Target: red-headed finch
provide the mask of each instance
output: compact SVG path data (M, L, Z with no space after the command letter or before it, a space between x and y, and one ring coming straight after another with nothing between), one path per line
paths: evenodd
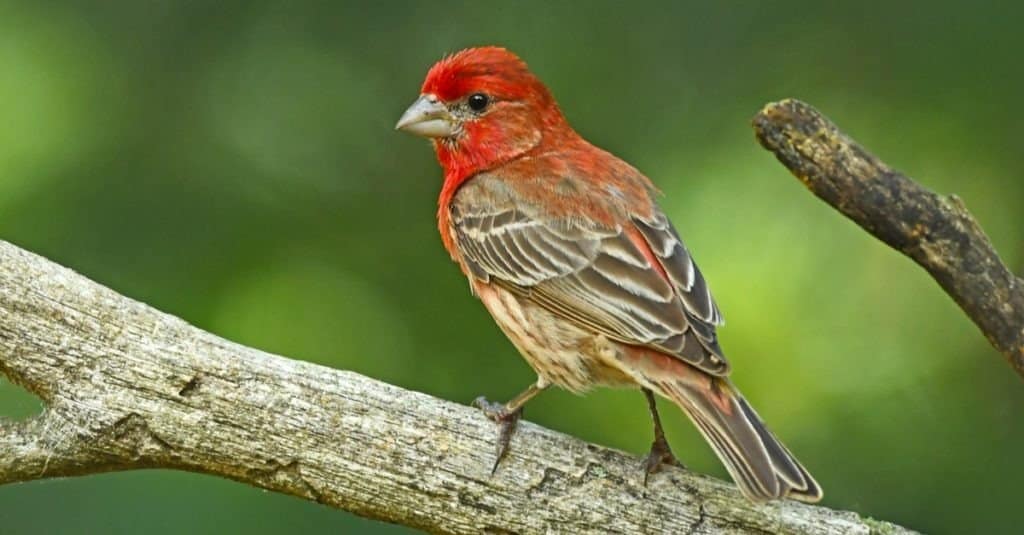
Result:
M723 320L704 279L674 227L655 202L656 189L647 177L620 159L584 140L567 122L548 89L517 56L499 47L468 49L442 59L430 69L418 98L399 120L397 129L431 139L445 176L439 199L438 222L443 244L469 280L472 290L537 374L537 382L505 405L476 400L490 418L503 424L498 446L498 461L503 455L525 402L552 384L578 393L596 386L636 386L645 394L654 423L655 438L645 465L648 474L675 460L664 437L654 401L654 392L672 401L690 417L748 499L759 501L788 497L814 503L823 493L813 478L769 430L728 378L730 367L717 340L716 330Z

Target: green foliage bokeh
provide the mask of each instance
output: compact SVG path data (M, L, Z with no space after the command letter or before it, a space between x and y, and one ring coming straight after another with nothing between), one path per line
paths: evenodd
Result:
M748 120L766 101L798 97L815 105L886 161L937 191L961 195L1010 265L1024 264L1022 117L1015 105L1024 90L1022 7L961 7L957 2L857 3L382 2L378 3L193 1L30 2L0 0L0 238L35 251L126 294L240 343L357 372L455 401L509 398L533 379L530 371L480 307L440 246L434 219L440 174L427 143L391 130L434 60L472 44L502 44L522 55L553 90L568 118L585 137L637 165L665 191L663 203L706 273L728 321L721 335L738 382L758 410L825 487L827 504L935 533L1010 533L1020 529L1014 482L1024 477L1017 446L1024 441L1021 382L927 274L816 200L753 140ZM313 504L200 475L153 471L0 487L0 532L202 533L307 531L405 532ZM558 392L543 395L526 411L530 420L600 443L641 454L651 441L647 410L635 391L598 391L584 398ZM675 451L693 468L725 477L723 470L680 412L665 412ZM0 379L0 417L21 418L38 411L40 402Z

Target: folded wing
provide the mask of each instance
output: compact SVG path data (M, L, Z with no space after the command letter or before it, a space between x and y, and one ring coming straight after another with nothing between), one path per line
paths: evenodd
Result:
M633 218L619 226L604 226L582 218L544 218L526 206L490 195L482 200L471 195L457 196L451 210L455 241L471 274L479 279L495 283L528 298L552 312L623 343L655 348L715 375L727 375L730 368L717 341L716 328L723 320L700 272L666 217L658 211L646 219Z

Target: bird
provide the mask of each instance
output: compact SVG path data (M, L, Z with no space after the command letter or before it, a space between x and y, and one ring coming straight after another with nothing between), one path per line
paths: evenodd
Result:
M669 399L692 420L746 498L756 503L786 498L815 503L823 497L820 485L770 430L730 380L731 365L719 344L717 329L725 323L706 280L671 221L657 203L660 192L647 177L631 165L587 141L571 127L549 89L517 55L499 46L468 48L443 57L429 69L417 99L401 116L395 129L429 139L444 173L438 201L437 223L443 245L470 283L470 288L537 375L536 381L504 405L479 397L473 403L500 426L492 475L506 453L526 402L552 385L580 394L599 386L637 388L644 394L654 426L654 440L642 466L645 480L666 465L680 466L665 437L654 395Z

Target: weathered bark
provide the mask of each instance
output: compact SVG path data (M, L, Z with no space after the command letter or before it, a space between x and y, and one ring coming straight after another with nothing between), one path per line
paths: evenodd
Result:
M753 119L757 139L812 192L883 242L909 257L929 272L979 328L994 347L1005 355L1018 374L1024 376L1024 282L1003 263L983 230L958 197L938 195L889 167L847 136L811 106L794 99L766 105Z
M490 476L496 427L476 410L346 372L276 356L228 342L117 293L35 255L0 240L0 372L45 400L45 412L24 422L0 421L0 483L153 467L204 472L312 500L370 517L444 533L540 533L545 532L865 534L910 532L893 525L860 518L857 514L786 501L762 505L750 504L730 485L672 467L655 476L644 489L637 458L523 422L503 466Z

